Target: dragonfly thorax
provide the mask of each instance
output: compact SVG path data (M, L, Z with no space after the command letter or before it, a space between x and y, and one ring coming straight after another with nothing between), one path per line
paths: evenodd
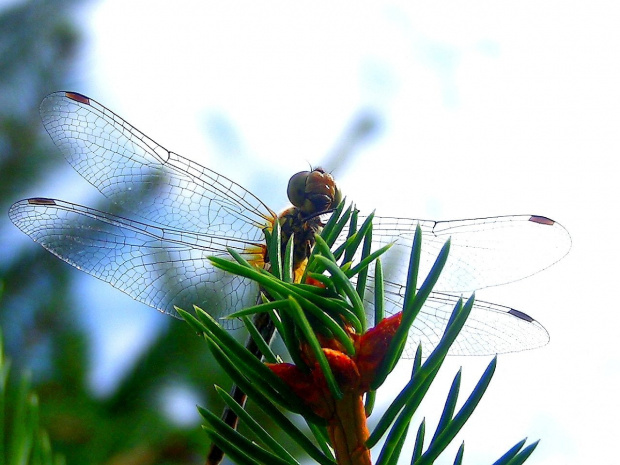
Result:
M296 271L300 269L310 254L315 243L315 234L321 231L323 224L319 216L314 216L307 219L298 207L291 207L283 212L279 217L282 237L282 255L290 238L293 237L294 242L293 253L293 270Z

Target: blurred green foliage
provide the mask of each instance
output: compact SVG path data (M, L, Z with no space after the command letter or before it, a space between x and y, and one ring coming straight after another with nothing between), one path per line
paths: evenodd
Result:
M0 332L0 463L11 465L64 465L64 458L53 451L47 433L39 427L39 407L37 395L30 388L29 376L25 374L21 376L20 380L12 386L7 386L10 370L10 361L6 360L4 356L2 336ZM10 414L6 415L7 406L10 406Z
M212 382L227 384L222 373L211 362L202 342L184 323L165 317L164 329L124 376L113 392L104 398L95 397L88 385L88 375L91 368L89 336L80 325L77 312L88 312L88 302L77 301L71 283L79 273L40 247L23 239L9 221L6 212L13 202L30 195L38 183L60 173L67 165L43 129L38 112L39 103L47 93L62 89L70 78L74 61L80 50L80 31L76 24L77 0L29 1L15 4L0 11L0 205L3 242L0 246L0 285L5 289L0 301L0 326L4 329L8 356L21 369L32 369L35 387L40 397L42 425L48 432L56 450L66 456L67 463L110 464L162 464L201 463L206 453L208 440L198 425L186 428L175 426L161 411L161 392L169 384L191 387L206 403L212 396ZM6 405L10 415L13 405Z

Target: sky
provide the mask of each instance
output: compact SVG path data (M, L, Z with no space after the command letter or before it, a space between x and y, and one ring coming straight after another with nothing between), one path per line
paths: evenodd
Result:
M455 1L437 2L292 2L133 1L112 0L89 3L75 13L86 34L78 65L63 87L93 97L166 147L239 182L276 210L286 207L284 191L289 175L327 161L356 115L371 114L377 119L377 130L359 146L353 163L331 166L342 190L364 211L376 209L379 215L434 219L451 219L527 213L544 215L560 222L570 233L574 244L569 255L555 266L531 278L478 293L479 298L519 308L546 326L552 340L544 349L499 356L498 369L486 396L459 438L466 441L465 463L491 463L522 437L542 440L528 464L610 463L615 432L606 426L619 413L620 352L617 347L618 307L612 294L617 282L615 236L619 223L616 211L620 110L620 11L614 2ZM84 323L93 327L98 370L92 375L93 385L103 393L111 373L119 373L131 363L130 353L149 343L140 336L155 329L165 316L136 303L129 312L109 313L95 307ZM462 365L464 397L482 373L490 358L453 357L436 382L439 395L421 407L429 425L434 425L453 376ZM130 305L131 299L85 275L80 292ZM49 185L40 195L78 201L65 184ZM404 384L410 368L405 363L389 384ZM439 463L452 463L457 442Z

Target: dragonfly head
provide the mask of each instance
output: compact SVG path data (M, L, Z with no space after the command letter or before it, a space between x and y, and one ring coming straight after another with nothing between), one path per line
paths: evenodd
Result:
M337 187L334 179L332 175L319 168L309 171L302 171L292 176L289 182L287 192L290 202L301 211L304 216L311 216L323 213L331 210L337 207L342 198L340 190Z

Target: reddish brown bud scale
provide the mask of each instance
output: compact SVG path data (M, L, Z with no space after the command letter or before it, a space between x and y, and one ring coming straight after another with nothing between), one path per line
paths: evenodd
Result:
M326 338L318 335L325 356L337 383L343 394L342 399L336 400L328 389L324 374L309 347L305 343L300 350L305 362L312 368L310 373L304 373L292 364L266 364L269 368L289 386L306 404L314 413L328 421L327 430L339 464L354 465L371 465L370 452L365 443L369 436L362 396L368 391L378 369L384 359L391 342L401 323L402 317L400 313L383 320L360 337L349 328L347 329L356 348L356 355L352 358L347 355L339 342L332 338Z
M305 283L312 286L321 288L325 289L326 287L326 285L322 282L314 278L307 276L305 280Z
M333 400L325 396L325 390L317 380L314 373L304 373L296 366L285 362L280 364L266 364L276 375L290 387L293 391L315 414L324 419L330 419L333 415L334 409L333 404Z
M348 356L341 351L330 349L322 349L325 355L336 380L342 391L357 391L359 386L360 378L360 374L355 362ZM324 376L317 364L314 371L322 377Z
M360 388L363 392L367 392L370 388L376 372L383 361L390 344L395 334L401 323L403 314L399 313L383 320L360 337L356 347L357 351L356 356L356 361L361 377L361 383Z

